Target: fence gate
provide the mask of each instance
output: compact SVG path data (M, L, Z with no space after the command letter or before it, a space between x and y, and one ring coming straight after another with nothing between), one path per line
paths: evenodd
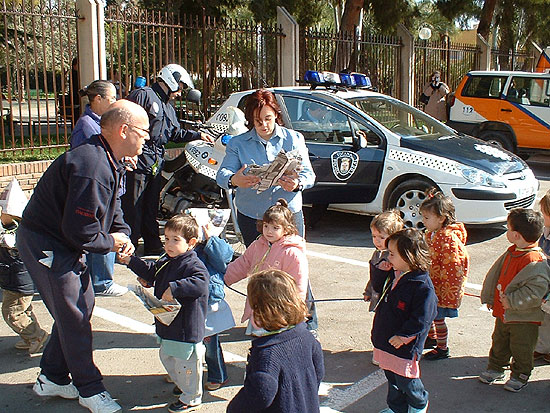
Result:
M177 63L182 65L189 73L195 83L195 87L203 92L202 110L207 117L233 92L244 89L275 86L277 81L277 44L283 35L280 28L247 22L239 22L231 20L219 20L206 16L193 16L174 13L111 6L105 10L105 30L107 61L107 72L113 82L118 82L122 97L131 90L138 75L147 78L147 84L151 84L159 70L168 63ZM193 117L195 108L186 108L184 99L175 104L180 116Z
M73 116L73 108L78 111L78 77L71 68L73 60L78 58L76 26L77 20L74 0L22 0L0 3L0 156L5 156L11 152L26 153L35 148L56 153L67 145L70 134Z

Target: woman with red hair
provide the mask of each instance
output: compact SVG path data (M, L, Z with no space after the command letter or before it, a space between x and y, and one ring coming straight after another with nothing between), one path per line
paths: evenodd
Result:
M312 168L304 138L300 133L286 128L282 126L281 111L274 94L270 91L264 89L260 89L248 96L245 109L245 116L248 123L249 131L231 139L227 145L225 157L217 175L217 183L224 189L234 188L236 205L238 212L237 220L247 247L260 235L256 227L256 222L261 219L265 211L280 198L284 198L288 203L288 207L292 212L300 236L304 237L304 223L302 209L302 190L312 187L315 181L315 175ZM290 175L283 175L275 185L258 194L254 187L259 181L258 177L246 175L247 167L253 164L262 165L271 163L282 149L286 152L297 150L301 158L302 170L298 173Z

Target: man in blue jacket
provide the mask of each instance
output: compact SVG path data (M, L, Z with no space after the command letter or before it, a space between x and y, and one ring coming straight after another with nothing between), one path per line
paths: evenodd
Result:
M43 300L54 320L50 339L44 350L40 364L41 372L33 388L34 392L41 396L58 396L69 399L79 398L79 403L93 412L107 413L120 411L120 407L111 397L103 385L101 373L93 362L91 317L95 299L89 271L83 261L83 251L106 254L112 250L131 255L135 249L129 240L130 229L123 220L118 193L120 180L124 167L120 161L123 157L139 155L148 137L149 118L141 107L127 100L107 111L101 118L101 134L93 136L88 142L58 157L40 179L24 212L17 236L19 252Z

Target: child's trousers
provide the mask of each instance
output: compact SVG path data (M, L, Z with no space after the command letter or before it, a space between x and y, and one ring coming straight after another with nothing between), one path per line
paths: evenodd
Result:
M33 295L28 295L8 290L3 289L2 310L3 318L13 331L21 336L27 343L41 338L42 330L33 312L32 303Z
M496 318L495 327L492 337L492 345L489 356L488 369L493 371L504 372L504 367L510 364L510 360L513 356L513 361L510 366L511 368L511 377L524 382L528 380L534 365L533 354L537 342L539 326L533 323L504 323L500 318Z
M197 343L195 349L189 358L186 360L169 355L163 351L162 343L159 352L161 361L169 375L182 392L179 399L182 403L193 406L201 404L202 400L202 383L203 365L205 354L205 349L203 343Z
M388 370L383 370L388 380L388 388L387 403L390 409L396 413L407 413L409 410L409 406L420 410L426 407L428 401L429 393L426 391L420 378L407 378L399 375Z

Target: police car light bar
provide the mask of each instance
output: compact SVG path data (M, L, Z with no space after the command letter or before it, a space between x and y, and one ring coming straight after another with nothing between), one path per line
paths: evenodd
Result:
M307 70L304 76L304 83L310 84L312 89L314 89L318 86L324 86L330 89L336 89L337 87L352 88L372 88L372 84L369 77L360 73L337 73L324 71L322 72Z

